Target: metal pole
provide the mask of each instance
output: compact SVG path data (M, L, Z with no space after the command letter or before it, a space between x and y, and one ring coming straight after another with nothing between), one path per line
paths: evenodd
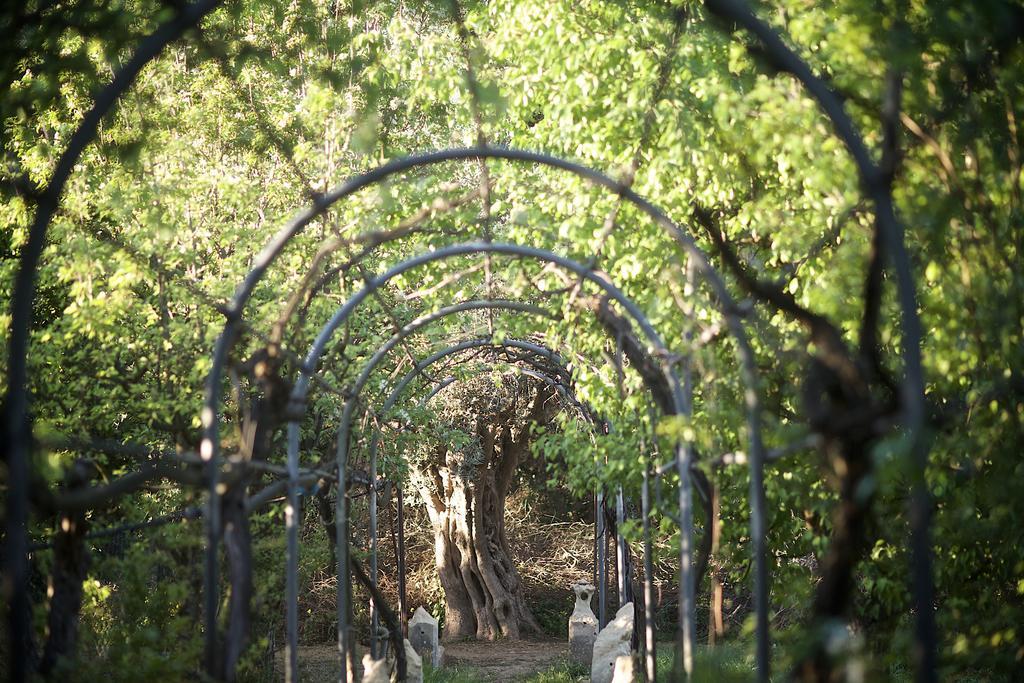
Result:
M346 401L341 423L337 445L336 459L338 486L335 517L336 521L337 585L337 604L338 644L341 666L339 679L341 683L348 683L348 618L349 606L348 529L346 500L347 496L347 488L346 481L350 425L357 397L353 395Z
M756 446L751 452L749 492L751 511L750 523L754 566L754 596L756 619L756 650L757 680L761 683L767 683L770 677L769 610L769 595L766 541L766 525L765 521L766 499L764 487L764 463L760 447ZM752 443L759 443L759 436L753 436Z
M691 559L693 551L692 542L692 492L689 471L693 459L692 448L689 444L678 444L676 448L676 458L679 475L679 484L678 495L680 530L679 603L679 643L684 675L688 679L692 678L695 644L694 612L695 598L695 590Z
M370 544L370 580L374 587L377 587L378 575L378 549L377 480L378 450L376 441L371 447L370 460L369 524ZM371 620L370 649L371 655L374 659L378 658L377 632L379 625L379 619L376 606L371 596L369 605Z
M623 489L619 485L616 497L616 540L618 583L618 603L620 608L628 602L627 585L628 575L626 552L626 543L622 531L625 520L625 507Z
M403 635L408 636L408 610L406 590L405 532L403 488L398 485L396 499L397 505L398 527L398 551L397 555L398 565L399 597L400 618Z
M651 475L649 458L645 455L645 464L644 468L641 495L641 505L644 557L644 580L643 585L645 617L644 642L645 646L644 661L644 671L648 683L655 683L656 679L655 604L653 585L653 568L652 547L650 479Z
M692 494L690 471L694 458L692 443L676 443L676 461L679 480L678 496L680 532L679 603L680 650L684 675L687 680L693 679L693 660L696 643L695 622L695 587L691 563L693 551L693 527ZM687 417L692 417L692 359L690 347L692 343L692 331L688 328L685 333L688 349L683 363L682 378L682 391L683 403L681 413ZM693 295L695 271L693 258L688 255L686 263L686 294ZM692 308L689 312L692 318Z
M606 600L607 570L606 545L604 539L606 534L604 508L604 496L603 489L599 489L597 495L597 517L596 521L597 535L598 560L597 567L598 575L599 615L599 627L603 629L607 624Z
M593 585L597 586L599 582L598 572L599 560L599 551L598 553L599 539L598 523L599 515L599 493L595 489L594 498L594 503L593 507L594 515L593 553L593 577L592 581Z
M298 462L300 427L296 420L288 423L288 456L287 463L288 475L287 502L285 513L287 545L286 552L286 638L285 679L286 683L295 683L298 679L297 656L298 630Z

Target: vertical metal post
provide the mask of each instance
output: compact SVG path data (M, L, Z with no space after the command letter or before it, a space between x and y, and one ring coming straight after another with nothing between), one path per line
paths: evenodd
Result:
M355 622L354 607L353 586L350 567L347 558L351 556L351 525L350 502L346 493L344 500L346 512L343 530L346 546L346 566L344 586L345 604L345 617L342 624L345 639L344 664L345 683L349 683L359 680L360 675L357 649L357 645L353 626Z
M693 545L693 519L690 471L694 458L692 443L677 443L675 451L677 471L679 478L678 496L680 533L679 600L679 634L682 665L685 678L691 680L693 673L693 660L696 642L695 625L695 589L692 565ZM682 369L683 397L683 414L688 417L692 416L692 359L691 355L692 331L686 330L687 350ZM686 267L686 295L692 295L695 276L693 258L688 256Z
M286 634L285 679L286 683L294 683L298 680L297 657L298 626L298 458L300 427L298 421L291 421L288 425L288 443L287 464L288 476L287 501L285 512L287 547L286 545Z
M378 455L377 440L371 445L370 462L369 520L370 550L370 581L376 588L378 577L378 494L377 483ZM370 611L371 630L370 639L370 652L373 659L378 659L378 639L377 632L379 625L379 618L376 606L371 596L369 605Z
M641 508L644 555L644 580L643 584L645 619L644 638L644 672L648 683L655 683L656 679L655 604L653 585L653 567L652 548L650 478L651 477L649 457L644 453L645 461L641 494Z
M769 594L766 552L766 499L764 487L764 465L759 433L752 433L751 438L752 446L751 450L749 496L751 501L751 517L750 521L754 570L754 596L756 619L756 652L757 680L761 683L767 683L770 677L769 612Z
M349 647L348 637L349 589L348 545L347 496L347 464L352 414L355 408L355 397L346 400L338 437L336 458L338 485L335 520L336 524L337 582L337 601L338 647L341 665L339 679L340 683L348 683Z
M598 570L599 562L599 553L598 549L599 537L598 521L600 516L599 511L599 492L595 490L594 497L594 504L593 508L594 514L593 558L593 575L592 582L596 587L599 582Z
M678 498L680 521L679 609L679 636L683 670L686 678L691 679L693 672L693 659L695 647L694 609L695 599L695 588L691 560L693 552L692 539L692 492L690 483L689 470L692 460L692 447L688 444L678 444L676 448L677 467L680 473L679 492Z
M616 497L616 540L618 584L617 583L619 608L628 602L628 580L627 553L626 544L622 531L625 520L625 503L623 489L619 485Z
M399 596L400 620L403 635L408 637L408 610L406 588L405 534L404 503L402 486L398 486L396 499L398 520L398 550L397 554L398 568Z
M599 628L604 628L607 624L607 565L605 536L604 495L603 490L599 490L597 496L597 517L596 521L597 535L597 548L598 560L597 564L598 580L598 594L599 598L598 605L598 618Z

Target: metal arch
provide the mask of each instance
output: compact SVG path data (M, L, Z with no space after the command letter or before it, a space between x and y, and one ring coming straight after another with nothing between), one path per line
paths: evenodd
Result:
M689 404L684 397L682 387L668 359L670 355L661 338L640 309L615 286L582 264L545 250L513 244L489 243L464 243L450 246L410 258L393 266L383 274L368 281L364 287L347 300L321 329L304 361L290 400L295 414L304 403L309 387L310 377L334 332L348 319L357 307L377 289L399 275L421 265L457 256L481 253L528 257L555 264L596 285L622 306L654 348L670 390L675 414L689 414ZM692 670L692 655L695 645L694 587L691 563L692 547L692 492L689 486L680 486L680 591L685 608L681 608L681 633L684 668L688 675ZM345 404L337 447L337 464L340 492L345 490L344 479L348 453L348 434L355 402L373 368L366 368L360 376L361 380ZM336 517L338 564L340 572L347 571L346 520L343 496L338 496ZM297 474L299 427L297 420L291 420L288 428L289 468ZM692 447L677 443L675 454L678 470L688 476L693 457ZM347 580L339 576L338 616L340 626L346 622L348 601L345 595ZM343 630L339 627L339 648L344 663L346 657L347 644Z
M565 407L575 409L583 420L594 428L596 423L589 409L575 396L570 387L564 384L558 379L541 371L516 365L514 360L508 366L510 370L545 383L557 393ZM370 555L371 581L376 583L377 549L376 496L371 488L370 519ZM381 434L380 426L375 426L370 446L371 480L376 480L377 458ZM441 379L420 401L421 407L446 388L459 381L460 377L451 376ZM371 655L377 658L377 645L378 635L376 610L371 611L370 641ZM399 589L398 601L404 616L404 605L406 601L403 581L399 581ZM474 375L496 369L494 365L481 365L474 370ZM401 558L403 551L399 548L398 572L400 576L404 570L404 564ZM400 429L406 428L411 424L408 420ZM399 540L404 536L399 529ZM526 358L521 362L529 362Z
M510 363L510 367L520 373L534 378L545 383L556 391L565 403L576 409L580 413L584 420L593 425L595 421L586 405L582 403L570 392L570 388L556 379L539 370L524 368ZM460 379L454 376L448 376L439 381L421 401L420 406L424 405L446 388ZM493 369L495 366L486 366Z
M532 304L506 300L474 300L448 306L414 320L399 330L370 358L356 382L356 395L364 388L373 370L398 343L418 330L446 316L471 310L500 309L513 310L553 318L554 314ZM287 633L297 635L297 602L292 596L297 596L297 560L298 552L297 521L298 500L297 483L298 473L297 430L293 438L292 429L298 430L297 423L289 423L289 496L286 511L288 568L286 574L287 611ZM298 670L295 652L296 636L289 635L286 662L286 677L290 678ZM556 367L562 367L561 359L554 353L527 342L520 342L510 345L542 355L547 355ZM347 583L339 582L339 590L344 590ZM375 491L371 490L371 498L375 497Z
M408 373L389 396L379 412L382 417L392 409L411 382L431 365L456 352L476 347L477 343L467 347L461 344L454 344L436 353L436 358L425 360ZM582 418L596 430L598 425L590 410L570 393L571 389L554 378L532 369L511 365L512 369L522 374L536 378L555 389L566 403L578 410ZM603 542L599 545L595 562L600 590L599 611L603 622L606 609L607 572L605 547ZM620 608L623 603L626 560L624 542L620 535L617 547L617 565L619 573ZM377 456L381 433L379 428L374 428L370 443L371 481L375 478ZM376 566L376 529L373 505L373 489L371 489L370 533L371 543L370 558L372 568ZM441 391L460 379L456 377L445 377L421 400L420 405L424 405ZM618 495L617 518L619 525L623 523L625 517L622 490L619 486ZM652 551L648 527L643 539L646 565ZM375 656L377 632L374 621L371 617L371 653ZM654 650L653 633L645 633L644 649L653 654ZM598 537L603 541L606 531L603 516L595 519L598 529ZM653 621L653 601L649 601L650 615L645 604L645 616ZM504 344L487 344L487 338L481 338L482 346L492 345L501 348ZM654 579L649 570L645 575L645 585ZM509 344L519 348L528 345L520 343ZM552 350L542 347L548 353L555 354ZM535 346L527 349L534 352Z
M510 347L522 349L553 360L559 358L555 352L543 346L520 340L506 340L502 342L495 342L489 338L479 338L450 345L436 352L419 363L403 377L386 399L379 412L382 416L387 414L394 406L410 384L430 366L451 355L475 348L492 348L496 350ZM568 397L565 387L545 374L513 366L518 371L535 377L562 391ZM371 468L371 480L376 470L376 458L379 446L380 430L374 428L370 446ZM446 379L440 382L437 389L430 392L423 400L424 404L440 390L454 382L456 378ZM338 437L339 450L343 441L348 442L348 425L343 421ZM376 550L374 544L374 517L371 510L371 563L376 557ZM575 407L581 408L581 414L593 425L593 420L577 401L571 401ZM376 634L371 629L371 647L375 647ZM348 627L346 623L339 621L339 629ZM341 542L340 537L335 547L340 547ZM645 547L649 546L649 539L645 539ZM339 584L343 578L339 572Z
M100 123L135 81L140 72L168 46L198 24L221 4L221 0L197 0L191 4L180 3L175 14L142 38L105 87L97 93L90 107L71 135L36 200L36 207L12 282L11 317L7 339L7 386L1 423L5 439L5 459L8 467L3 572L11 594L8 618L10 635L13 639L31 628L27 585L28 577L27 551L28 535L29 472L32 441L27 382L29 373L27 362L39 263L44 251L49 226L60 205L64 189L85 149L95 140ZM31 656L22 642L11 642L10 673L12 681L24 681L30 674ZM217 668L209 650L206 663L211 672ZM216 622L208 618L207 624Z
M542 371L529 367L522 367L510 362L510 369L520 374L534 378L552 388L558 394L563 405L575 409L583 420L593 427L595 422L588 408L578 401L567 385ZM377 532L376 489L370 488L370 565L371 579L375 584L377 580L378 555L377 550L378 536ZM370 448L370 481L376 481L379 446L381 435L381 428L377 425L372 432ZM449 376L439 381L418 404L424 406L441 391L459 380L459 377ZM378 654L377 649L378 633L376 609L372 609L370 634L371 656L377 658ZM494 368L494 365L480 365L474 375ZM400 587L400 605L405 605L404 583ZM404 565L399 567L399 573L404 572ZM518 362L530 363L526 358ZM407 421L402 429L409 426ZM371 599L371 607L375 606Z
M298 521L298 458L299 424L295 419L288 423L288 502L285 509L287 545L286 578L286 614L287 650L285 660L285 680L292 680L297 674L297 651L298 615L297 611ZM368 381L373 371L400 342L420 329L447 316L472 310L512 310L552 318L556 317L551 312L531 304L508 300L473 300L447 306L429 314L417 318L401 328L382 344L367 362L357 379L351 396L346 402L344 416L351 420L350 404L354 409L354 402ZM311 371L307 362L290 398L291 403L304 402L308 390L308 378ZM366 284L362 292L366 293L360 301L389 279L382 276ZM344 471L339 468L339 491L345 492ZM339 572L342 567L347 571L347 555L343 564L339 555ZM343 496L339 496L337 506L340 511L343 506ZM339 580L339 595L347 587ZM371 489L371 499L376 499L376 489ZM557 355L552 358L556 365L561 365ZM524 347L535 352L541 346ZM342 636L339 630L339 648L342 648ZM339 596L339 612L343 602ZM339 512L339 520L345 516Z
M418 363L398 382L381 407L380 414L385 415L390 411L410 383L428 367L446 357L465 350L484 347L491 347L495 349L514 348L524 350L558 364L560 359L556 352L542 345L524 340L514 339L508 339L501 341L496 341L490 337L480 337L452 344L432 354Z
M563 402L576 409L587 423L592 425L595 421L588 407L577 399L571 391L571 387L548 375L543 370L532 368L525 368L514 364L514 362L509 362L509 367L520 373L534 378L544 382L558 393ZM459 377L450 375L439 380L426 396L420 400L421 408L447 387L459 381ZM494 364L483 367L494 369Z
M224 366L229 351L240 330L242 313L257 284L291 239L334 203L393 175L415 168L449 161L495 159L526 162L567 171L607 189L633 204L647 215L692 257L699 272L714 291L729 332L736 340L741 379L746 387L744 397L750 456L750 494L752 551L754 563L758 678L768 680L767 569L765 554L765 500L763 479L764 461L756 362L734 299L722 279L693 239L655 205L627 186L591 168L546 154L522 150L487 147L471 147L445 150L397 159L352 178L327 194L318 196L312 206L299 214L275 235L255 258L254 265L236 291L226 312L227 322L215 345L211 370L208 376L201 419L203 431L200 453L209 463L208 518L212 520L219 508L219 407ZM219 528L211 522L208 533L205 581L207 607L216 605L217 546L219 542ZM692 673L693 634L683 633L684 667L688 676ZM216 629L207 628L207 649L216 643ZM693 592L693 587L682 580L680 588L690 596ZM676 453L681 472L683 461L690 458L681 452ZM690 570L681 560L681 574ZM681 547L681 556L691 550Z
M342 681L345 681L348 651L348 599L347 592L348 578L347 574L348 552L348 521L344 503L344 485L348 451L348 443L352 417L361 386L346 401L338 433L337 446L337 464L339 491L336 507L336 544L338 575L338 604L337 608L339 652L342 664ZM420 362L402 378L381 409L381 415L390 410L401 394L416 377L431 365L446 357L465 350L490 346L497 348L511 347L530 351L555 362L558 356L544 347L520 340L509 340L499 343L488 337L468 340L444 348ZM289 424L289 437L294 429L297 435L297 423L293 422ZM289 460L291 456L293 439L289 438ZM294 652L290 635L289 651ZM297 437L294 441L297 460ZM364 371L367 379L370 373Z
M458 313L479 310L510 310L555 319L555 314L538 306L520 301L497 299L477 299L453 304L443 307L432 313L416 318L396 332L388 341L381 345L367 362L362 373L356 381L356 394L361 391L373 370L391 350L403 340L417 331L445 317ZM307 364L302 370L310 371ZM380 287L376 285L373 289Z

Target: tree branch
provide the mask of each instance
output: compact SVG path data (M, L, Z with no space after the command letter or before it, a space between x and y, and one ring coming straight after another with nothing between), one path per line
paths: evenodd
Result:
M839 330L826 318L800 305L790 293L771 283L760 280L748 271L728 242L720 225L711 212L702 206L694 204L693 209L696 221L710 238L726 266L734 275L741 286L755 298L771 305L804 324L817 348L820 359L854 389L861 393L866 390L859 370L853 360Z
M357 559L349 554L349 560L353 575L370 593L374 603L388 629L396 660L396 668L397 680L401 682L407 680L407 661L403 635L399 621L379 589L370 579Z

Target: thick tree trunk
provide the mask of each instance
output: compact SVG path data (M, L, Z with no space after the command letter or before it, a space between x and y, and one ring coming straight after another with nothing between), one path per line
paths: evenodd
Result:
M464 574L472 579L471 558L465 551L469 548L466 516L458 513L457 508L464 508L465 494L461 487L457 490L451 485L448 470L434 472L435 487L421 486L420 492L426 504L431 521L435 540L435 563L446 601L444 636L451 639L476 636L476 621L473 608L474 603L469 594L471 586L478 586L479 582L472 581L467 585Z
M525 633L539 633L539 626L526 604L521 580L514 566L504 524L504 497L499 495L496 486L467 481L446 471L437 472L437 479L441 484L442 497L427 489L420 489L430 512L435 538L435 562L445 596L445 638L449 640L470 637L492 641L500 637L521 638ZM488 478L487 472L481 472L482 478Z
M448 640L471 637L491 641L501 637L517 639L529 634L540 634L540 627L526 603L521 579L514 565L505 525L505 501L518 464L528 450L528 425L517 430L508 425L479 423L477 429L484 456L479 464L470 466L459 462L445 448L437 460L447 465L433 468L429 481L421 484L420 493L428 509L435 537L435 562L445 596L445 618L444 637ZM534 422L543 415L546 392L538 392L530 415Z

